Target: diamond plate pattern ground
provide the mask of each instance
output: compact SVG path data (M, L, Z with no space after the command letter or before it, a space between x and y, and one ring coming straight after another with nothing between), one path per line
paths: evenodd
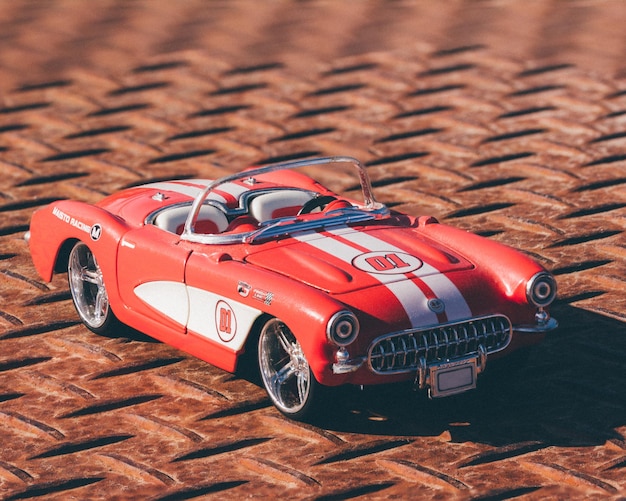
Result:
M173 6L168 2L0 2L4 32L0 50L0 387L0 496L4 499L130 498L175 499L287 496L309 499L420 497L451 499L621 498L626 490L626 407L624 398L626 347L626 247L624 237L626 209L626 94L622 60L624 7L618 2L579 3L455 2L274 2L263 7L248 1L204 3L189 0ZM332 416L315 426L284 421L255 383L223 372L165 345L140 336L96 337L78 323L63 275L44 285L35 273L23 238L33 210L61 197L93 202L126 186L157 179L191 176L215 177L254 164L315 154L350 154L366 162L380 200L411 214L430 213L449 223L512 245L533 256L558 275L561 295L554 310L562 324L514 379L491 373L476 392L438 402L407 395L403 387L344 392Z

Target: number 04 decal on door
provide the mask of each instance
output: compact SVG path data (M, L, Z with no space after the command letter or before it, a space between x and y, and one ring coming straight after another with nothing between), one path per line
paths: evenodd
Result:
M227 301L222 296L193 287L187 287L189 299L189 318L187 324L189 334L198 335L212 340L220 344L228 345L228 349L237 350L241 349L253 324L262 312L260 310L231 299Z
M216 306L216 326L219 337L224 342L230 342L235 336L237 332L237 322L235 314L229 304L222 300L219 300Z

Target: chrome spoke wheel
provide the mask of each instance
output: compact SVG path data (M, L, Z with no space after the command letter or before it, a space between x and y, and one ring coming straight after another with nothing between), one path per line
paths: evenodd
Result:
M278 319L272 319L266 324L261 333L259 341L259 364L261 376L266 389L273 402L280 411L287 415L294 416L304 413L310 402L314 380L307 360L298 341L286 325Z
M68 281L74 304L81 319L90 329L98 331L103 328L112 316L109 305L108 295L104 284L102 272L93 254L87 245L79 243L74 246L70 254L68 264Z

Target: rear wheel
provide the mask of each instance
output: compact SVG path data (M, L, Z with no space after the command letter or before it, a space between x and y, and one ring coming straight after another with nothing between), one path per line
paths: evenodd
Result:
M300 344L286 324L275 318L266 323L260 334L258 348L258 359L261 377L264 385L273 403L282 413L291 418L301 420L312 417L318 409L318 404L323 388L315 379Z
M68 262L68 278L69 286L75 307L83 323L92 331L101 334L106 333L117 321L111 309L101 270L93 253L85 243L78 242L70 252Z

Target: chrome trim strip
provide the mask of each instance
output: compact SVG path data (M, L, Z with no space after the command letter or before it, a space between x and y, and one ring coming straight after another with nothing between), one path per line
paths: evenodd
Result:
M336 363L332 364L332 368L333 374L339 375L351 373L357 371L365 362L365 357L359 357L354 359L338 360Z
M274 238L288 236L297 232L304 232L314 230L326 230L328 228L369 221L376 219L378 211L370 212L363 212L358 209L339 209L336 215L308 221L297 222L297 218L293 217L283 218L273 221L269 224L257 230L247 234L245 242L250 244L259 243Z
M551 317L546 324L542 325L537 324L533 325L517 325L513 327L513 331L526 334L527 333L531 334L534 333L543 333L551 331L557 328L559 324L557 320Z

